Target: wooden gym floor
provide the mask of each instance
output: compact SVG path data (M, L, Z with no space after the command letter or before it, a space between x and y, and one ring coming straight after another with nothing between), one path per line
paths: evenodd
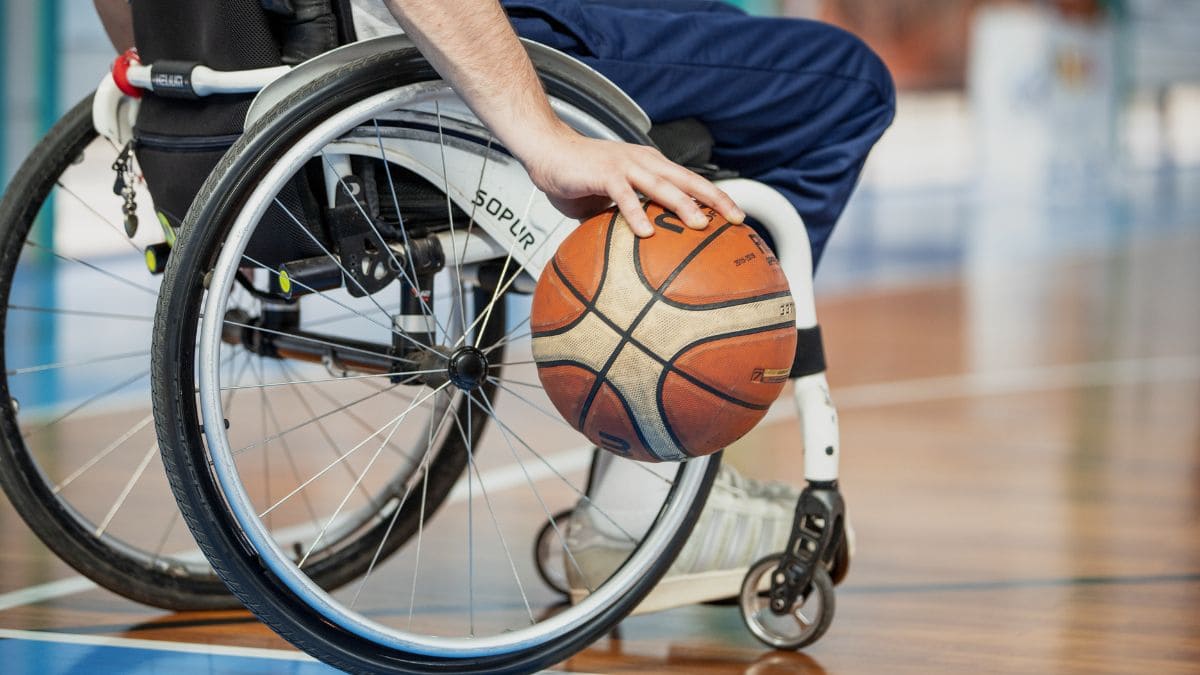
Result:
M1013 673L1200 673L1200 274L1200 240L1195 227L1073 253L1028 257L989 265L961 265L956 273L916 282L859 285L823 294L819 302L843 440L843 484L859 546L849 579L839 590L837 617L827 637L804 653L769 652L752 639L733 607L698 606L629 619L614 634L557 668L564 671L719 673ZM323 672L323 667L297 659L288 645L243 612L173 614L144 607L88 585L49 554L4 501L0 506L0 653L6 672ZM726 454L748 474L802 481L795 419L783 414L774 416Z

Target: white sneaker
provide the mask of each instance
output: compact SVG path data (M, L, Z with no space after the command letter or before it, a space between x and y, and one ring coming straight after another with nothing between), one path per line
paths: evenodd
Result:
M736 597L749 566L763 556L782 551L788 540L799 488L775 482L763 482L743 477L729 465L722 464L706 503L692 534L668 572L633 613L644 613L685 605ZM563 560L572 600L578 602L613 573L629 557L634 545L623 537L614 537L596 526L592 507L580 504L574 511L568 524L566 539L575 561Z

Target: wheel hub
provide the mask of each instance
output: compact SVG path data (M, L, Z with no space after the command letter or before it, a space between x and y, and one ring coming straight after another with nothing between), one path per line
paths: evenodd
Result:
M447 370L449 379L455 386L464 391L471 391L479 388L486 380L489 368L489 363L485 354L476 348L467 346L460 348L451 355L448 360Z

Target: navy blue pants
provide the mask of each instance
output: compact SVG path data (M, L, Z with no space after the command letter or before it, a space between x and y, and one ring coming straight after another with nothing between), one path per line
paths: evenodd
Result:
M718 0L502 0L518 33L571 54L607 76L643 107L654 123L694 117L707 125L715 140L714 162L772 186L789 198L806 223L816 264L854 187L870 149L893 120L894 88L889 72L877 56L858 38L833 26L809 20L754 17Z

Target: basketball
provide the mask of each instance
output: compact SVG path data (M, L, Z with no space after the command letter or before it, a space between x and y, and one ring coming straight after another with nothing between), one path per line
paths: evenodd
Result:
M674 214L651 202L644 208L656 231L653 237L637 239L614 208L586 221L564 240L536 286L531 313L532 347L540 382L559 413L594 444L622 456L645 461L677 461L716 452L744 435L761 420L788 378L796 347L794 308L787 281L772 251L750 226L729 224L717 212L706 210L710 225L704 230L691 230Z

